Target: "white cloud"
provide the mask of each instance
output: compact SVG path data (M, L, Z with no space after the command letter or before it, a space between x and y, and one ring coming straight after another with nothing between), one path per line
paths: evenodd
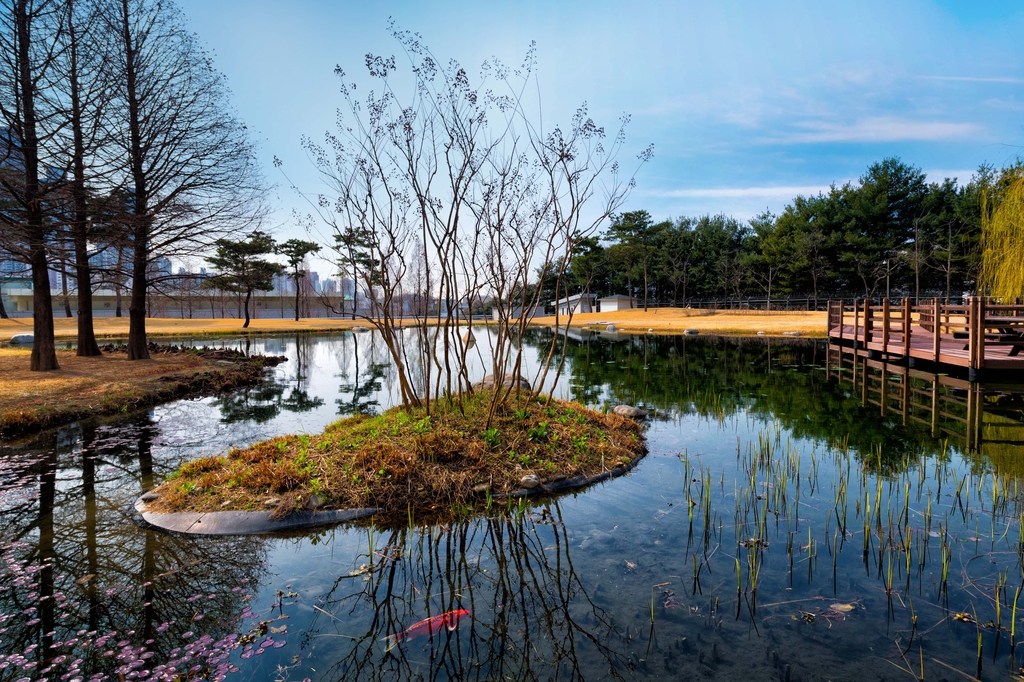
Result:
M763 187L727 188L692 188L668 190L648 190L639 192L646 196L665 198L751 198L782 199L789 200L799 195L806 196L816 195L820 192L827 192L831 187L825 186L785 186Z
M959 185L966 185L976 172L976 169L970 170L948 170L937 169L933 170L924 170L929 182L935 182L940 183L947 178L956 178Z
M783 134L763 140L770 143L878 142L911 141L930 141L969 138L976 138L983 131L982 127L974 123L932 122L890 117L873 117L846 124L820 121L807 122L797 125L802 131Z

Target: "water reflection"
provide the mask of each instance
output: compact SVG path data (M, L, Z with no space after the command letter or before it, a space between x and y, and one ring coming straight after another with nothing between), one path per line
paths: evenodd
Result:
M320 598L321 608L304 634L310 642L334 635L337 645L321 644L320 658L335 661L324 677L338 680L443 679L478 680L503 679L626 679L637 664L628 654L630 635L606 609L596 604L576 571L560 508L556 505L535 511L539 519L520 513L455 526L396 530L382 536L383 547L372 551L373 568L364 576L362 569L338 578L329 591ZM419 620L461 608L475 615L452 631L443 630L426 640L409 640L386 652L382 641Z
M3 529L5 572L0 578L0 613L4 613L3 650L21 658L1 664L0 679L14 679L31 674L64 678L112 672L122 666L122 674L183 658L182 649L192 637L185 634L200 628L215 641L236 628L245 603L252 599L251 587L263 580L265 548L261 539L240 538L211 542L141 531L130 516L125 504L175 464L154 459L152 446L156 427L149 419L135 419L112 427L86 422L79 426L43 434L27 447L5 449L5 460L19 463L3 471L0 516ZM215 670L217 665L198 658L184 669L197 665L203 670Z
M344 527L293 538L186 538L146 531L133 522L129 502L187 460L283 433L318 431L342 414L374 412L392 406L396 390L386 355L374 333L252 338L249 351L289 355L264 386L157 407L142 414L90 420L3 448L0 458L0 531L5 567L0 577L0 682L28 677L148 677L205 676L215 680L239 668L237 679L702 679L906 676L907 642L923 648L929 680L943 663L974 675L979 631L987 667L1020 666L1009 647L1009 605L1020 578L1020 485L1024 398L1014 387L962 385L889 367L839 365L822 342L585 334L567 337L568 359L555 393L601 408L624 402L650 408L650 455L631 475L580 494L446 526L392 528ZM428 617L463 607L473 614L454 631L411 640L385 653L384 638ZM551 342L550 330L528 331L525 372L536 374ZM737 560L746 585L752 560L760 571L757 597L737 592ZM486 341L479 333L474 372L487 366ZM978 625L953 619L974 608ZM244 349L244 340L227 338L216 343Z

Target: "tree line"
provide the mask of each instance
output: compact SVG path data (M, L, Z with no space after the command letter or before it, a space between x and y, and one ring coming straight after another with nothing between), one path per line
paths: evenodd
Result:
M860 178L809 197L797 196L777 215L767 211L746 222L722 214L655 221L645 209L617 214L606 232L579 241L570 261L569 276L575 291L600 295L627 294L637 298L637 305L685 305L697 299L746 299L797 296L818 302L830 297L933 296L953 297L978 287L984 214L1002 203L1020 172L1020 165L998 170L985 164L963 185L954 178L929 183L921 169L895 158L888 158L871 165Z
M101 252L117 251L116 276L126 278L130 289L128 357L133 360L148 358L145 326L147 291L165 276L153 265L156 258L204 256L216 242L258 228L265 215L265 184L248 131L230 107L225 79L176 6L159 0L0 0L0 255L24 262L33 280L34 336L31 363L32 370L57 369L49 272L57 262L77 280L79 356L99 355L92 320L93 263Z

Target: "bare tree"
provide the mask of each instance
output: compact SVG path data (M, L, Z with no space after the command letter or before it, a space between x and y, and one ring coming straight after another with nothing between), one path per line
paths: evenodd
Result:
M468 71L455 61L440 62L415 34L391 28L392 34L408 56L413 88L400 96L392 76L399 70L395 57L366 56L368 75L378 83L364 100L357 100L342 68L337 68L346 102L337 130L326 135L323 143L302 140L330 191L309 200L320 223L326 225L333 239L324 239L346 263L357 263L369 309L361 317L377 328L393 359L403 403L431 410L432 400L458 401L472 386L467 359L474 342L471 313L489 299L497 308L501 322L496 343L491 349L495 385L517 389L520 365L522 331L531 311L541 304L541 288L529 282L535 267L556 272L561 283L577 239L589 237L621 203L634 181L619 179L616 155L625 140L622 128L606 149L603 132L580 107L568 129L543 130L525 95L534 83L534 47L520 68L512 70L494 59L484 63L474 84ZM411 317L421 343L406 344L406 317Z
M107 18L119 37L118 70L123 76L116 101L125 123L119 143L128 173L125 186L132 188L132 217L128 226L132 252L128 355L131 360L148 359L145 324L147 293L153 277L149 264L158 257L198 255L219 238L257 227L265 210L262 201L265 188L246 129L229 109L223 76L213 68L211 59L188 29L182 13L173 5L145 0L118 0Z
M61 78L57 85L64 95L64 115L67 120L71 139L66 145L70 151L70 179L69 206L63 221L67 224L73 247L78 310L77 325L77 355L85 357L101 355L94 333L92 288L93 275L90 260L89 242L91 235L89 184L96 181L101 174L104 164L99 152L108 139L106 133L105 104L109 96L113 77L109 36L101 15L101 6L93 0L63 0L66 4L63 58L59 65Z
M64 183L54 146L63 128L63 119L58 115L59 107L51 95L56 62L59 57L65 6L54 0L3 0L0 5L0 115L4 127L0 132L0 184L12 205L11 209L0 212L6 249L31 267L33 286L33 327L34 339L30 363L31 371L43 371L59 369L55 351L53 311L50 290L47 241L50 228L44 214L45 201Z

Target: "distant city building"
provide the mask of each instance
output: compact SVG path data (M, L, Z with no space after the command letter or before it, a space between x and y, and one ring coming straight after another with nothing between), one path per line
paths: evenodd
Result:
M158 276L173 276L173 267L170 259L162 256L157 256L153 261L151 267L153 273Z

